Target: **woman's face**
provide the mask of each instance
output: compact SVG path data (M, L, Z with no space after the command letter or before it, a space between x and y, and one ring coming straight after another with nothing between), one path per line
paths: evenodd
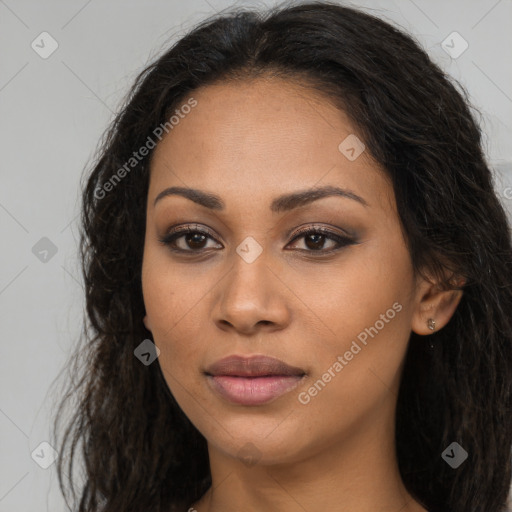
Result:
M316 93L281 80L260 80L209 86L191 93L198 105L188 110L158 144L151 165L142 274L143 293L147 314L144 320L160 352L159 363L167 383L180 406L209 443L210 450L242 459L256 459L265 464L296 461L322 451L329 451L358 432L391 432L402 363L423 291L420 280L416 280L399 223L392 186L357 138L357 131L345 115ZM160 242L172 230L189 226L191 233L181 232L168 246ZM184 193L159 194L171 187L188 190ZM286 367L253 356L276 358L290 367ZM340 193L320 193L326 186ZM325 230L304 235L304 229ZM232 355L234 360L215 364Z

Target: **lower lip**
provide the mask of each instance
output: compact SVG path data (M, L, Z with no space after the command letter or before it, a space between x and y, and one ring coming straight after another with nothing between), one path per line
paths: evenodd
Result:
M220 375L218 376L208 376L208 380L213 389L219 393L222 397L233 403L241 405L259 405L270 402L297 387L303 376L276 376L254 377L246 377L226 376Z

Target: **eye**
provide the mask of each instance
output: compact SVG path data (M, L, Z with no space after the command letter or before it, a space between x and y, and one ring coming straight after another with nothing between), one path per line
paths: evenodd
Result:
M330 254L346 246L351 245L357 242L351 237L333 232L329 229L322 227L310 226L298 231L292 241L293 242L300 239L304 239L304 243L307 249L298 249L305 252L317 252L323 254ZM330 249L325 249L325 244L326 240L332 242Z
M291 244L302 238L307 249L297 249L303 252L316 252L323 255L332 253L346 246L357 243L354 239L348 236L343 235L322 227L309 226L298 231L290 243ZM172 230L163 237L158 239L160 243L167 246L173 251L183 253L194 253L198 254L210 248L207 244L209 240L216 240L213 234L207 229L200 229L197 224L180 227ZM326 240L331 242L331 247L327 249L324 248Z
M160 243L169 247L171 250L179 252L193 252L197 253L201 252L206 248L205 244L208 239L216 240L208 229L199 229L197 224L178 228L173 230L164 236L158 239ZM181 246L177 242L181 239Z

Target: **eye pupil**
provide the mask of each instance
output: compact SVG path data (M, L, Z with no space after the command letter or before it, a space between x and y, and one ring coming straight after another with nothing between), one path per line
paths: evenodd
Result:
M317 249L322 248L325 236L325 235L324 235L316 233L306 236L306 245L311 249ZM307 242L312 241L313 241L313 245L312 246Z
M204 243L206 236L199 233L194 233L186 236L187 244L193 248L201 248Z

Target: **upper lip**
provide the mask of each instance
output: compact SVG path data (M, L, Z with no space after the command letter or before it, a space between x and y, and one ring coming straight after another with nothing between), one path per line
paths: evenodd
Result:
M205 373L212 376L217 376L221 375L226 376L252 377L275 376L301 376L305 375L305 371L297 367L291 366L276 358L261 355L257 355L248 357L244 356L233 355L219 360L206 368Z

